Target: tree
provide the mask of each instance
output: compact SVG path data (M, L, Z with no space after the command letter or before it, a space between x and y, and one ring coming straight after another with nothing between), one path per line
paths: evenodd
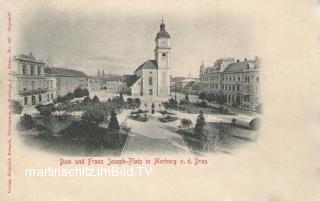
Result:
M86 104L92 101L90 97L88 96L87 96L83 99L82 103L86 103Z
M133 106L133 99L129 97L128 99L127 97L127 101L130 108L131 107Z
M99 103L99 98L95 95L92 100L93 103Z
M186 93L185 98L185 104L189 104L190 103L188 93Z
M138 108L140 107L141 102L140 98L135 98L134 101L135 103L135 107Z
M78 98L83 96L81 96L82 94L82 89L81 88L77 88L73 91L74 97Z
M25 114L24 115L20 117L20 120L19 125L20 125L22 129L30 129L34 128L35 124L35 120L33 119L31 115Z
M106 116L105 111L100 108L95 107L91 106L93 107L87 107L86 110L82 116L82 119L85 121L92 122L98 124L104 121Z
M122 104L124 100L123 97L123 93L121 91L120 94L119 100Z
M207 106L207 102L205 101L201 101L199 105L202 107L206 107Z
M12 103L12 112L15 114L21 114L21 113L23 109L23 107L19 101L13 100Z
M206 93L205 92L201 92L199 96L199 99L204 100L206 99Z
M115 130L119 130L120 128L117 118L115 111L111 111L111 115L110 120L108 127L110 129Z
M193 122L189 119L184 118L182 119L181 120L180 125L184 127L189 127L192 123Z
M197 118L195 127L194 132L194 133L199 139L203 136L204 132L204 127L206 124L204 116L202 111L201 110Z
M173 105L174 106L178 105L177 104L177 101L175 99L171 98L169 99L169 103Z
M44 105L37 105L35 108L39 111L40 115L46 116L50 116L52 112L54 112L56 108L55 109L55 105L51 103L52 104Z
M215 100L215 95L213 93L209 93L211 94L208 94L207 99L207 101L209 101L211 107L211 103Z
M221 105L225 104L227 102L227 98L226 95L220 94L218 94L216 98L216 102Z

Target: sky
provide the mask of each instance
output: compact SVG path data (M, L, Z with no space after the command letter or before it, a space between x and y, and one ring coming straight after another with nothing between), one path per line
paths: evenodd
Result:
M27 5L27 9L19 11L19 16L16 22L18 33L15 50L15 54L27 54L32 52L36 58L40 58L55 66L60 66L80 70L89 75L96 75L98 70L108 73L125 74L132 74L135 69L146 60L154 58L155 37L158 31L162 16L167 30L171 36L171 49L170 62L172 76L198 76L199 68L203 59L206 65L212 65L216 59L224 57L233 57L241 60L245 58L253 58L258 55L252 48L254 20L250 16L250 10L236 10L237 4L229 4L218 0L215 4L202 1L196 4L188 1L164 1L160 2L152 1L136 1L136 5L129 4L124 1L109 3L88 3L68 4L61 1L44 4Z

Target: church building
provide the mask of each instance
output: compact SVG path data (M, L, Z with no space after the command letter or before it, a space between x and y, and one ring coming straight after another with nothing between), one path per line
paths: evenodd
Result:
M141 98L141 104L140 108L143 110L146 110L152 113L159 110L163 109L161 103L168 100L170 95L170 50L171 52L170 43L170 36L166 29L163 20L160 26L160 30L157 34L155 40L155 47L154 52L155 58L152 60L148 60L143 63L134 71L134 75L129 79L128 87L130 88L131 95L135 98Z

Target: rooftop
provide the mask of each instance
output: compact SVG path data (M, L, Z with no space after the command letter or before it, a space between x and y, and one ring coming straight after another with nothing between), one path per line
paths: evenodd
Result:
M86 74L81 71L79 71L71 69L62 68L56 67L51 67L43 69L45 70L45 74L52 75L66 76L79 77L89 77Z
M141 69L157 69L158 67L157 68L157 64L156 60L147 60L147 61L140 65L134 72L135 72Z

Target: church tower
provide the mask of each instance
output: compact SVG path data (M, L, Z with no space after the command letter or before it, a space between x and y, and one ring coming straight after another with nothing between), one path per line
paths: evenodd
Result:
M160 30L157 34L155 40L155 46L156 46L154 51L155 53L155 59L157 64L158 70L158 96L163 97L169 97L170 93L170 65L169 61L171 48L170 47L170 37L169 33L165 30L165 25L162 19L162 22L160 26Z

